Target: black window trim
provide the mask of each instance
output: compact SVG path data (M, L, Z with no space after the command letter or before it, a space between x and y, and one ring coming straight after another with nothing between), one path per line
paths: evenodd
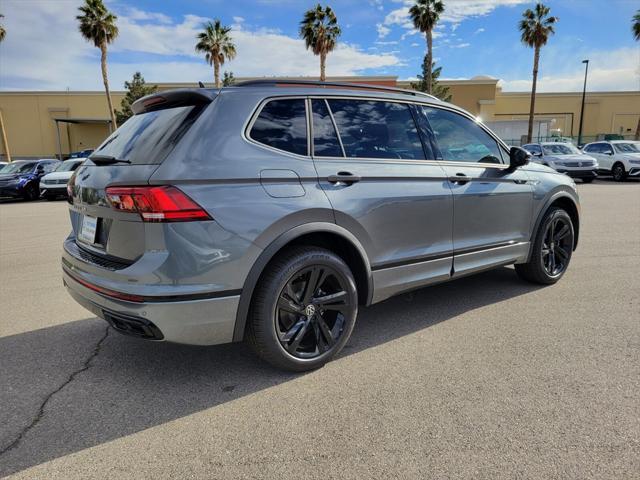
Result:
M311 151L312 125L308 99L308 95L286 95L282 96L273 96L264 98L258 105L254 112L250 117L243 131L243 138L252 144L271 151L276 152L294 157L307 159L311 158ZM252 138L250 134L253 127L265 106L271 102L280 100L303 100L305 105L306 128L307 144L307 151L305 155L295 153L270 146Z
M472 115L453 106L442 105L416 99L401 99L370 95L354 95L319 93L298 95L290 94L268 96L261 99L253 110L242 131L242 136L247 142L262 148L301 159L312 159L320 161L339 161L352 160L376 162L388 162L413 164L418 163L445 166L461 166L487 168L507 169L510 165L504 160L509 158L509 148L505 142L498 137L481 122L477 121ZM312 119L309 100L305 103L307 120L307 155L300 155L263 144L251 138L250 131L265 105L271 101L286 99L324 99L332 116L327 100L332 99L367 100L409 104L415 106L422 106L432 108L437 108L457 114L475 123L492 138L495 140L503 156L500 164L473 162L462 162L439 160L423 160L388 158L364 158L312 156ZM341 143L340 133L335 129ZM420 130L416 124L419 135Z

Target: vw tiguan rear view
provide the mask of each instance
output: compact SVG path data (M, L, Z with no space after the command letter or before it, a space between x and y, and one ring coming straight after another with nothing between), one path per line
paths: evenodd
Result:
M72 231L65 241L62 262L64 283L74 299L121 333L147 340L207 345L247 340L261 357L280 368L300 371L321 367L341 350L352 333L359 307L374 304L401 292L512 264L520 278L543 284L556 283L567 270L579 236L579 202L573 180L547 167L528 162L528 153L516 147L510 148L466 111L418 92L379 87L295 81L255 81L217 90L198 88L161 92L141 99L133 105L134 116L113 133L75 173L67 188Z

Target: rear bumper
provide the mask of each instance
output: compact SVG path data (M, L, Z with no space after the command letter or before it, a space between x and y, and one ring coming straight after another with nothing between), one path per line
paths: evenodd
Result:
M174 297L158 297L152 301L127 301L115 298L99 293L88 287L89 282L82 278L79 272L72 273L63 267L63 282L71 296L80 304L95 315L107 321L119 332L127 335L154 340L164 340L179 343L195 345L212 345L232 342L240 294L235 295L193 300L174 300Z

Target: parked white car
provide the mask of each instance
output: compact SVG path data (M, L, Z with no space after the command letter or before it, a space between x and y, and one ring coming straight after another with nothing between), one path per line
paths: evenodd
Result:
M573 178L578 178L586 183L590 183L597 177L598 161L593 157L582 152L571 143L548 142L526 144L522 147L532 155L532 161L538 163L549 166L560 173L564 173Z
M613 176L614 180L618 181L622 181L629 177L640 177L640 147L637 142L621 140L613 140L611 141L602 141L590 143L583 147L583 151L596 158L599 164L599 172Z
M67 196L67 184L73 173L87 158L80 158L78 159L70 159L61 163L56 170L42 177L40 181L40 196L48 200L52 200L60 196Z

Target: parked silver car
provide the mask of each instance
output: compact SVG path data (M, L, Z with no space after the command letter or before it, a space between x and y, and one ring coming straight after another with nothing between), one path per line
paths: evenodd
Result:
M71 159L61 162L54 171L42 177L39 184L40 192L40 196L48 200L53 200L58 197L63 196L67 196L67 184L73 173L87 158L79 158L77 159Z
M582 152L571 143L548 142L525 144L522 147L532 154L532 160L537 163L549 166L560 173L565 173L571 177L580 179L585 183L590 183L597 177L598 163L597 159Z
M108 321L117 331L140 338L203 345L248 340L260 356L281 368L299 371L320 367L338 353L350 337L359 309L405 291L514 263L520 277L542 284L554 284L567 271L579 234L579 203L574 180L540 164L528 164L529 155L522 148L509 148L468 112L418 92L379 87L296 81L257 81L216 90L202 88L166 91L140 99L133 106L134 116L113 133L76 172L70 182L70 212L72 231L64 243L62 263L64 283L73 297L96 315Z

